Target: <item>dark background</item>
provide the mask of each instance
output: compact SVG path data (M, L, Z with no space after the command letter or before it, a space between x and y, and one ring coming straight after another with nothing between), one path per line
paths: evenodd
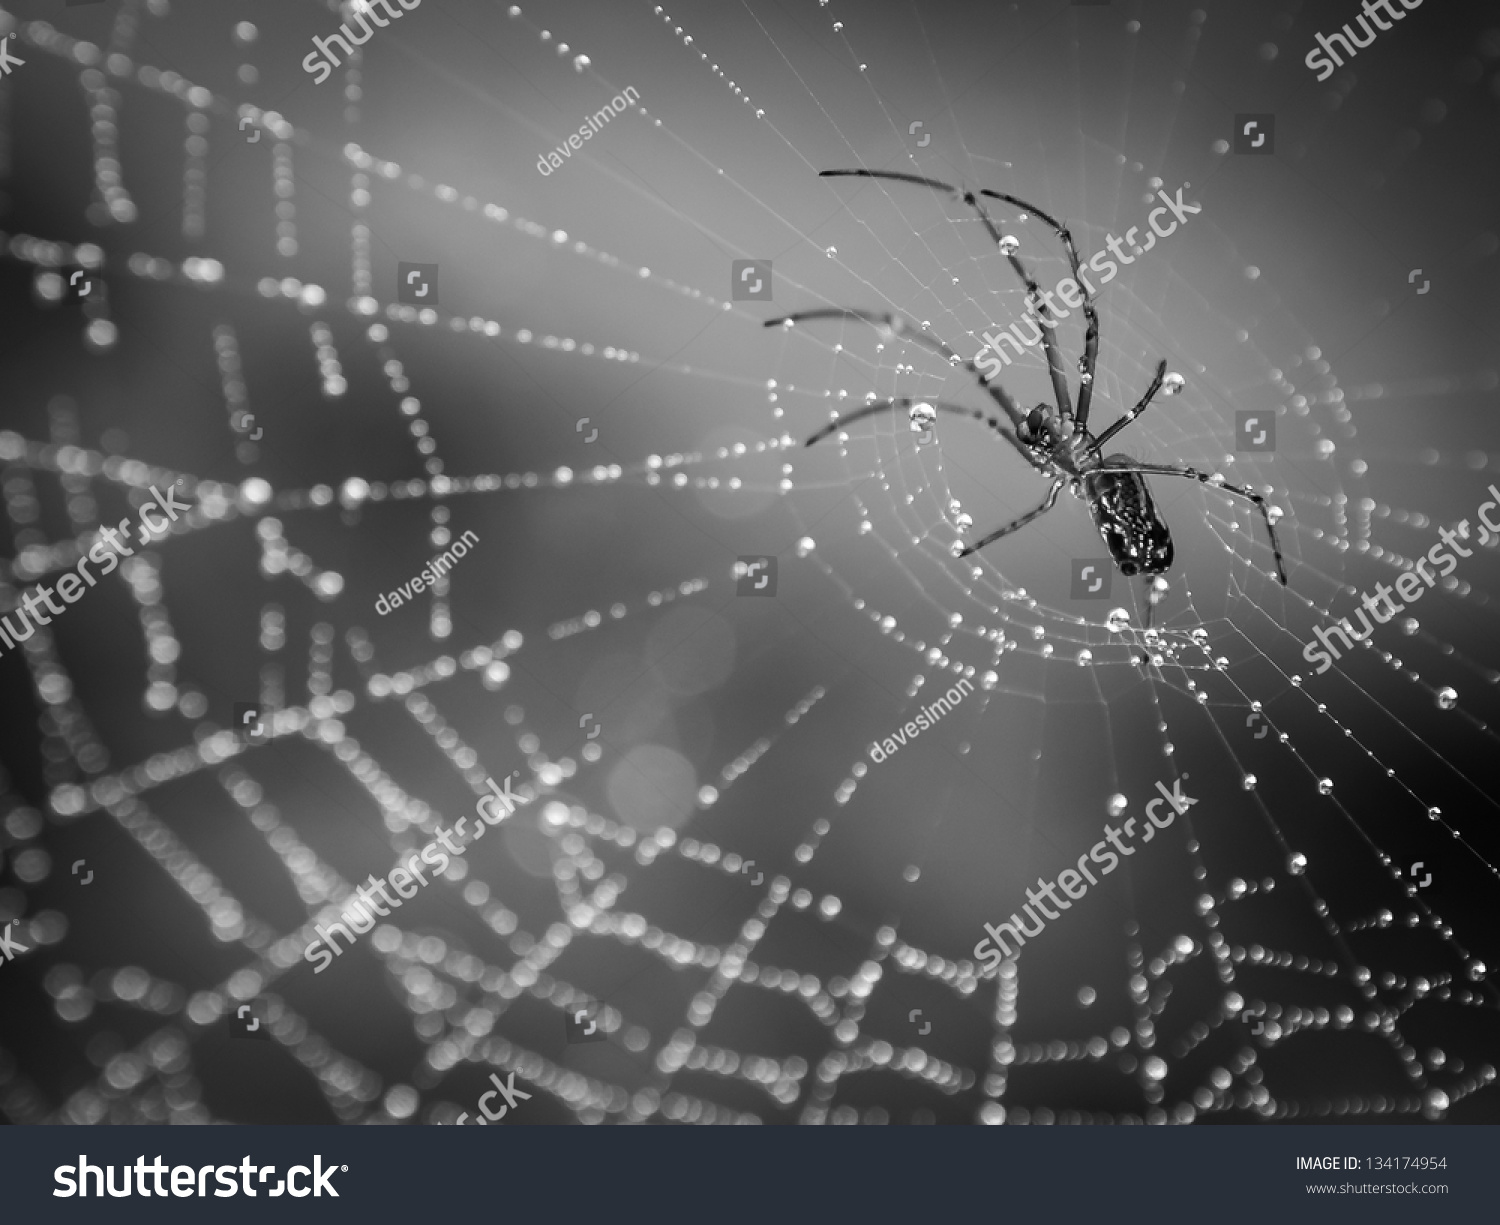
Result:
M1308 677L1300 645L1484 502L1494 466L1499 24L1484 3L1426 3L1321 85L1302 57L1356 10L1349 3L679 4L489 4L428 0L372 37L356 70L314 86L299 61L349 13L312 3L49 4L6 7L20 66L0 82L5 203L0 368L4 490L12 548L0 604L70 563L65 550L181 474L204 509L133 571L109 577L22 651L5 651L0 907L31 951L0 966L0 1113L15 1122L452 1122L508 1070L535 1095L504 1121L934 1122L1318 1119L1495 1121L1496 937L1494 551L1480 551L1413 614L1323 677ZM836 323L785 336L761 321L818 304L907 311L970 355L984 327L1020 313L1015 282L961 206L919 191L818 180L816 170L863 163L1012 192L1071 222L1085 256L1145 218L1153 178L1205 209L1101 295L1100 425L1135 401L1160 356L1189 381L1120 439L1139 457L1223 468L1239 408L1278 412L1276 456L1236 462L1236 478L1274 486L1291 587L1273 583L1260 523L1190 482L1156 483L1178 556L1159 619L1176 656L1142 668L1099 621L1112 604L1069 601L1069 560L1103 552L1076 500L986 554L980 577L945 556L950 491L984 532L1037 503L1043 489L1001 442L945 419L938 448L918 453L902 422L868 423L844 449L796 450L848 390L982 401L962 372ZM433 886L319 976L299 958L323 885L382 873L512 769L537 799L469 855L465 879ZM1138 814L1157 781L1188 773L1197 808L1029 947L1011 1000L974 975L974 942L1098 839L1115 792ZM865 749L937 696L928 650L997 678L916 743L860 776ZM440 529L481 538L453 573L450 634L429 597L382 618L371 606L440 551ZM666 850L653 863L599 836L607 821L753 858L766 883ZM268 698L309 723L219 764L235 704ZM389 317L400 262L440 265L438 325ZM47 297L75 257L32 241L100 246L106 299L82 306ZM642 97L547 178L535 161L626 85ZM214 331L232 326L257 443L232 429ZM723 307L733 259L773 259L776 300ZM202 236L184 232L191 114L207 115ZM738 599L732 567L745 554L779 558L775 599ZM55 32L130 58L129 78L94 82ZM701 1012L719 959L744 940L758 973ZM578 1000L603 1001L608 1043L568 1044L562 1016ZM1032 220L1017 231L1045 286L1066 275L1055 240ZM1232 153L1235 114L1275 114L1273 155ZM327 589L263 564L270 517ZM116 156L134 219L107 219L94 158ZM277 252L276 159L290 166L296 251ZM237 107L281 114L296 134L247 142ZM326 326L347 388L325 395L314 328ZM1295 1030L1257 1035L1223 1003L1231 993ZM1032 358L1005 378L1026 405L1049 394ZM252 1000L272 1041L235 1039L231 1015ZM368 225L369 288L355 284L354 225ZM220 260L224 278L203 285L181 271L191 256ZM405 488L436 476L498 479L496 488ZM323 297L265 296L264 278L321 286ZM358 148L401 169L356 183ZM389 696L380 679L406 673L426 702ZM449 317L497 321L498 338L450 330ZM573 908L603 880L618 895L586 916ZM600 723L598 763L584 759L586 714ZM977 625L1017 642L999 661ZM64 444L141 466L90 465ZM1278 735L1255 738L1254 701Z

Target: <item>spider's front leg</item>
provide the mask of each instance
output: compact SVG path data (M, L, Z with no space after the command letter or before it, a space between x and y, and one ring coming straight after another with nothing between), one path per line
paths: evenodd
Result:
M1166 370L1166 360L1161 359L1152 382L1138 403L1128 414L1110 426L1090 444L1090 451L1098 453L1109 440L1136 419L1150 404L1163 383Z
M925 186L957 196L975 211L993 242L1008 259L1028 289L1029 302L1036 307L1035 314L1042 337L1058 411L1065 420L1073 415L1065 370L1057 346L1055 329L1040 309L1043 305L1040 287L1010 249L985 208L973 191L959 189L940 181L901 172L860 169L840 169L820 171L820 177L861 177L899 181ZM1097 351L1097 322L1091 301L1086 301L1086 311L1090 320L1090 335L1086 363L1087 377L1080 395L1081 424L1086 424L1088 397L1093 376L1093 356ZM1071 252L1075 274L1078 270L1076 251L1072 251L1072 238L1046 215L1037 211L1039 216L1061 232ZM986 190L983 194L1010 202L1011 198ZM985 377L974 371L983 385Z
M893 339L908 340L942 357L952 365L959 365L975 376L979 384L1005 413L1016 430L1021 429L1026 417L1003 386L991 382L972 360L962 358L945 342L899 314L873 312L847 308L819 308L765 321L763 327L788 326L806 321L825 319L844 319L866 323Z
M1087 428L1091 407L1099 341L1099 323L1095 305L1088 281L1083 275L1081 261L1071 234L1067 227L1043 211L1015 197L983 188L982 195L1001 200L1030 213L1054 229L1066 249L1081 299L1086 321L1085 353L1082 362L1076 426L1081 431Z
M932 400L913 397L899 397L875 401L844 413L811 435L804 445L810 447L832 434L859 420L893 410L909 409L918 404L924 404L937 411L970 418L984 423L1018 451L1030 465L1044 472L1048 470L1029 448L1023 445L1015 433L994 416L985 414L981 409L970 408L940 400Z

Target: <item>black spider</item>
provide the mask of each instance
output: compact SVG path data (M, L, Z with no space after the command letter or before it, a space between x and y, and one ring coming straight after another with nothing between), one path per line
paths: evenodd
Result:
M1170 529L1157 510L1144 475L1189 477L1255 503L1265 521L1280 583L1288 584L1274 523L1262 495L1192 468L1139 462L1124 454L1102 455L1102 447L1147 408L1164 381L1166 361L1161 361L1144 396L1131 411L1095 438L1087 429L1100 331L1095 306L1069 230L1034 206L1012 196L984 189L978 194L1001 200L1038 217L1057 232L1065 246L1082 298L1087 327L1076 414L1073 409L1052 323L1048 320L1038 284L1014 252L1015 242L1005 243L974 192L911 174L856 169L821 171L823 176L859 176L915 183L959 196L973 209L1026 286L1029 303L1040 327L1057 407L1041 402L1029 413L1022 412L1004 388L925 329L898 315L837 308L806 311L766 322L767 327L821 318L855 319L922 346L969 370L1010 420L1010 427L982 411L948 403L901 398L874 402L845 414L807 439L808 447L852 422L892 408L920 406L983 420L1053 483L1040 506L956 553L963 558L1052 510L1064 484L1088 502L1097 529L1122 575L1152 577L1168 571L1174 559Z

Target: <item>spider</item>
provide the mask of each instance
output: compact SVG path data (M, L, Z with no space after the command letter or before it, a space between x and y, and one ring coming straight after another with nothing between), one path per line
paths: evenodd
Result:
M821 177L857 176L913 183L952 195L972 207L1027 288L1028 303L1041 329L1056 405L1041 403L1024 413L1000 384L990 381L1000 366L991 359L987 373L957 355L946 343L899 314L835 308L804 311L766 322L767 327L825 318L855 319L917 344L968 370L1005 414L1010 426L983 411L940 401L919 401L906 397L873 402L844 414L806 440L808 447L853 422L889 409L914 408L932 420L937 410L983 421L1018 451L1028 464L1052 482L1041 505L971 544L954 549L963 558L1012 533L1051 510L1065 484L1088 503L1094 523L1116 566L1126 576L1144 575L1148 583L1171 568L1174 552L1170 529L1157 510L1145 475L1192 478L1255 504L1265 521L1280 583L1288 584L1273 518L1262 495L1189 467L1139 462L1122 453L1103 455L1104 445L1149 407L1166 376L1166 360L1159 362L1153 380L1134 408L1095 437L1088 429L1099 337L1098 316L1069 230L1040 209L1012 196L981 188L979 195L1001 200L1042 220L1060 235L1082 297L1087 326L1076 413L1073 408L1052 322L1047 317L1039 286L1015 252L1015 240L1004 241L976 194L932 179L899 172L854 169L821 171Z

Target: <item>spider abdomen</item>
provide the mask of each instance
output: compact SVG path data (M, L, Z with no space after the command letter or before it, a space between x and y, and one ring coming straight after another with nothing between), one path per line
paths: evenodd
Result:
M1173 560L1173 545L1169 528L1157 510L1144 476L1137 472L1116 470L1134 463L1127 455L1117 454L1105 458L1102 465L1084 475L1083 486L1095 524L1112 558L1121 572L1126 576L1162 574L1169 569Z

